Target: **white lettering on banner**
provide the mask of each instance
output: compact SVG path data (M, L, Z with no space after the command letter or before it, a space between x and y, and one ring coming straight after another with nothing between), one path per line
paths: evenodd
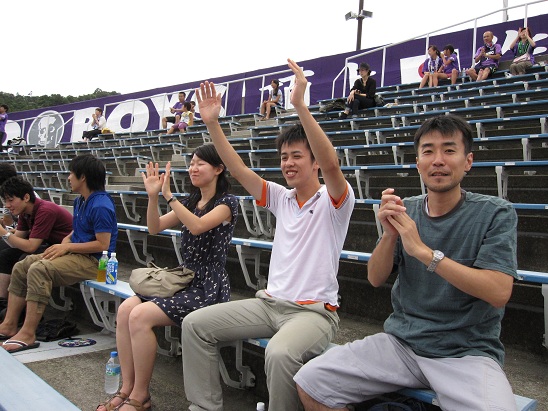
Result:
M22 133L21 126L16 122L8 120L5 127L6 137L5 142L14 138L19 137L23 134Z
M90 107L88 108L74 111L70 142L71 141L81 141L83 132L89 130L92 117L92 113L93 115L96 107Z
M146 104L141 101L135 100L121 103L108 114L107 121L107 127L115 132L138 131L145 131L149 121L149 110ZM122 127L122 119L126 116L131 116L130 122L128 127Z

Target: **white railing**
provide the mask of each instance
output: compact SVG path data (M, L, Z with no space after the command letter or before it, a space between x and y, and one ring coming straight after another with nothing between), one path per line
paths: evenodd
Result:
M360 57L368 55L382 50L383 54L381 68L381 80L380 87L384 86L384 78L386 58L386 51L390 48L416 39L425 38L425 55L429 45L429 39L432 34L439 33L450 29L459 26L472 22L474 23L473 31L473 40L471 46L473 56L476 49L476 47L478 20L502 12L506 14L508 10L524 7L524 27L527 27L528 7L531 5L547 2L548 0L538 0L520 5L509 7L505 7L481 16L448 26L444 28L429 32L410 38L406 40L379 47L347 57L343 68L334 79L332 84L332 98L335 98L335 85L340 76L344 73L342 93L338 95L346 96L348 73L348 63Z

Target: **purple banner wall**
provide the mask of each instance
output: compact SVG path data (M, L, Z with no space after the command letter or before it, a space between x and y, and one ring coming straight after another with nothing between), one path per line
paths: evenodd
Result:
M95 107L103 107L107 120L107 127L116 132L136 132L159 129L162 116L169 115L169 109L177 100L177 93L182 90L187 91L187 100L195 100L194 89L199 86L199 81L94 100L30 111L10 113L6 128L7 140L23 135L29 144L53 146L62 141L77 141L88 127ZM335 55L300 62L310 83L308 98L310 104L316 104L319 100L346 95L356 75L356 68L361 61L366 61L376 73L377 85L381 86L383 62L383 49L351 60L355 52ZM261 101L265 98L271 79L280 79L286 105L289 99L289 88L293 82L292 74L284 65L219 78L209 79L218 85L218 91L222 93L225 115L257 112ZM458 50L461 67L471 67L474 51L481 45L483 32L487 30L493 31L498 43L503 46L503 61L511 59L510 44L516 36L516 30L523 25L523 19L477 28L476 44L472 45L474 30L470 29L430 37L428 44L434 44L441 48L450 42ZM422 38L386 48L386 59L384 63L384 86L419 81L419 66L425 60L426 39ZM534 54L546 54L548 18L547 14L528 18L528 26L532 28L537 46ZM342 89L346 74L346 90ZM345 62L348 57L350 62L345 66ZM245 87L245 98L241 97ZM263 84L266 88L261 92Z

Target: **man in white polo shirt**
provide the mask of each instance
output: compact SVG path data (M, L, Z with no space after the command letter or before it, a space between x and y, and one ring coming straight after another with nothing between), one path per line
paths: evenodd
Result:
M307 82L301 68L292 60L287 60L296 77L291 99L302 124L287 129L276 139L277 147L281 157L281 171L291 189L263 179L247 167L229 143L218 122L221 100L212 83L201 84L201 90L196 91L201 115L219 154L231 173L256 200L258 204L267 208L276 216L276 231L270 263L267 289L258 291L255 298L230 302L204 308L189 315L183 320L183 363L186 397L192 403L189 410L222 410L223 406L216 343L259 337L271 337L265 355L265 368L270 399L269 411L297 410L301 406L292 377L305 362L323 352L338 330L337 301L338 284L336 279L340 256L354 205L354 192L342 173L332 144L308 110L303 98ZM318 173L320 168L325 185L320 184Z

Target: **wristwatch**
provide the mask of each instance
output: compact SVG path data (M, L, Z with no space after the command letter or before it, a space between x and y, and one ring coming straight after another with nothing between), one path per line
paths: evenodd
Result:
M434 250L433 253L433 257L428 267L427 266L427 271L432 272L434 272L437 267L439 263L445 256L442 252L438 250Z
M176 198L177 197L173 196L167 201L167 204L171 204L170 203L176 200Z
M8 231L7 232L7 233L3 235L2 234L2 239L6 241L8 240L8 239L12 234L12 232Z

